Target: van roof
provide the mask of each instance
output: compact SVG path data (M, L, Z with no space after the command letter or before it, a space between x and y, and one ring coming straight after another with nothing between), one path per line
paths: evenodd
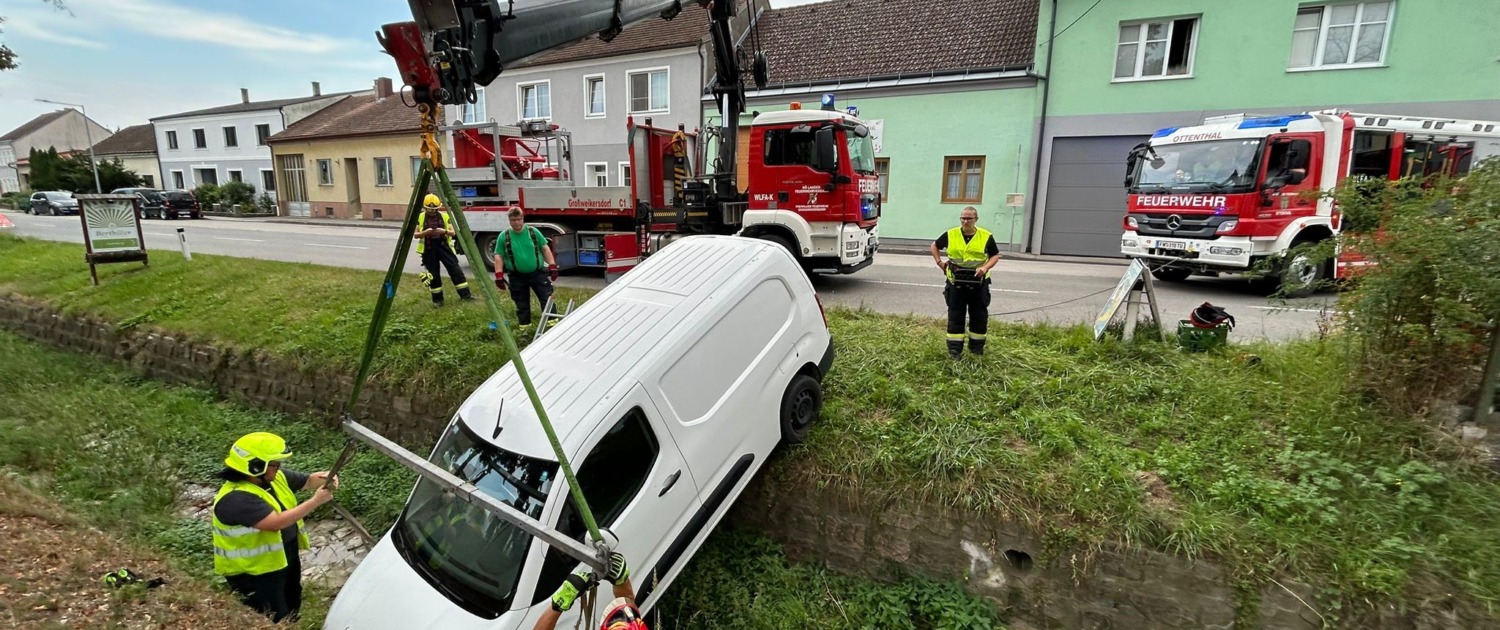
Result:
M651 366L650 355L687 323L712 314L717 306L736 302L727 298L753 289L751 280L779 267L800 271L788 251L769 241L743 237L699 235L678 240L648 258L579 307L521 353L532 382L566 454L575 454L590 431L573 430L627 393ZM541 459L556 459L512 362L508 362L475 390L459 408L459 414L476 435L505 450ZM492 439L498 420L500 435Z

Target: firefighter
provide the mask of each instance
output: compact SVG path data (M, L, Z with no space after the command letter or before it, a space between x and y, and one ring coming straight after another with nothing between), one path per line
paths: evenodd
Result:
M629 578L629 571L624 555L612 552L610 556L610 565L605 578L613 585L612 592L615 598L607 607L598 630L649 630L636 604L634 590ZM599 579L591 572L581 571L568 577L553 596L551 608L544 611L532 630L554 630L562 612L570 609L580 594L596 586Z
M417 240L417 252L426 271L418 277L430 288L433 306L442 306L444 302L444 292L442 284L442 272L445 267L461 299L467 301L473 299L467 280L459 264L453 245L454 230L448 212L444 211L439 197L434 194L427 194L424 200L424 212L418 216L416 236Z
M965 315L968 315L968 347L973 354L979 355L984 353L990 298L990 271L999 261L999 249L990 232L977 226L978 214L974 207L968 206L961 210L960 224L939 236L931 245L931 254L936 264L946 275L944 295L948 309L947 348L950 356L956 359L962 355L965 338ZM939 250L946 250L948 261L943 261Z
M537 228L525 225L524 213L520 207L512 206L507 213L511 229L502 232L495 242L495 283L497 288L508 290L515 304L518 322L522 327L531 323L530 293L535 293L540 305L545 308L547 301L553 294L554 288L552 283L557 280L559 270L552 251L545 238Z
M283 468L282 464L291 454L284 440L275 434L257 431L239 438L231 447L218 476L224 480L214 499L211 510L215 573L224 577L230 589L247 605L277 622L299 616L302 595L300 551L310 548L303 519L316 508L332 499L331 491L339 486L336 478L330 479L326 471L308 474ZM295 492L309 489L315 492L306 503L298 503Z

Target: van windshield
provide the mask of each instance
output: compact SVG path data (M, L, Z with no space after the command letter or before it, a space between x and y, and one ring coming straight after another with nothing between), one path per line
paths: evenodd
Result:
M435 588L457 604L478 615L493 618L509 609L532 537L510 523L451 494L425 478L418 483L393 532L393 541L405 560ZM558 470L556 462L534 459L497 448L472 435L458 418L440 440L431 461L448 472L477 486L481 491L538 520Z
M1179 192L1209 193L1214 192L1247 192L1253 189L1258 169L1261 139L1243 139L1154 145L1143 151L1130 174L1130 193Z

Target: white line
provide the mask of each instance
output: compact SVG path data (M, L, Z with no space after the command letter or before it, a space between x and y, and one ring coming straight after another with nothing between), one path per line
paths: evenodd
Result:
M1275 311L1286 311L1312 313L1320 313L1324 311L1318 309L1304 309L1280 307L1256 306L1249 306L1249 308L1262 310Z
M264 242L263 240L255 239L234 238L230 237L211 237L217 240L243 241L246 242Z
M906 286L911 286L931 288L943 288L943 284L914 283L893 281L871 280L858 280L858 282ZM1017 290L1007 289L991 289L994 291L1001 292L1025 294L1038 294L1038 291Z
M367 247L351 246L337 245L329 244L307 243L306 246L326 247L335 248L352 249L363 250L368 249Z

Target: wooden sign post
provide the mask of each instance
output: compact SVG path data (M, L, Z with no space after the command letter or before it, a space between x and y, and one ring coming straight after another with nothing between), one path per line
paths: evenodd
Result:
M79 214L83 228L86 257L94 285L99 285L96 264L140 261L145 266L149 265L142 229L140 224L139 199L132 195L76 195L80 205Z
M1141 302L1146 302L1149 306L1153 320L1158 324L1160 337L1163 341L1167 340L1165 327L1161 320L1151 275L1148 267L1140 259L1133 259L1114 290L1104 308L1094 322L1094 337L1098 341L1123 302L1126 306L1123 339L1130 342L1133 338Z

